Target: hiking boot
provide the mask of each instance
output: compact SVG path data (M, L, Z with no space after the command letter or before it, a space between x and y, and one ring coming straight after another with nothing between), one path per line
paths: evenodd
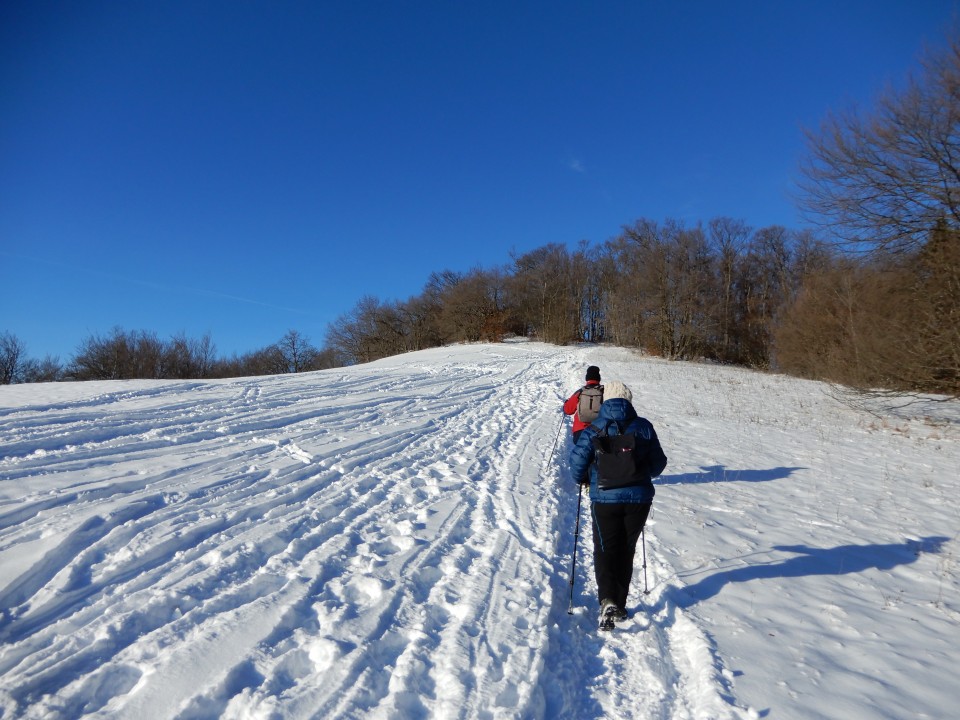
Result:
M617 622L625 621L629 618L629 614L627 610L623 607L617 607L614 616L614 620Z
M600 609L599 630L604 631L609 631L614 629L616 619L618 612L618 608L615 602L609 599L604 599L601 603Z

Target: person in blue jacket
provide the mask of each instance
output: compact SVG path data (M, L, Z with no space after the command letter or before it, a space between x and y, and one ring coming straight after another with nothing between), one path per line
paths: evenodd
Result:
M632 392L620 381L607 382L599 416L580 435L571 452L570 461L573 478L579 483L589 483L593 525L594 567L600 605L600 629L611 630L615 621L627 618L626 604L632 575L635 550L648 516L655 493L652 478L661 474L666 466L667 460L652 424L638 415L632 404ZM636 438L631 473L611 483L598 472L594 439L606 435L632 435ZM617 487L606 488L609 483Z

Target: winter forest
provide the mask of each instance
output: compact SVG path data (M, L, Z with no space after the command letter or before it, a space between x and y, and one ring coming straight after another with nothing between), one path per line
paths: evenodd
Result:
M161 338L151 331L118 328L82 339L68 363L56 358L34 359L11 328L0 333L0 383L58 380L211 378L289 373L351 365L456 342L493 341L516 335L558 344L586 341L632 347L666 359L703 359L865 388L960 395L960 241L960 39L954 39L945 52L929 54L905 86L887 92L868 111L839 110L807 135L808 153L800 169L798 200L812 224L802 231L778 226L752 228L746 221L723 216L691 224L675 219L638 219L601 244L584 241L574 249L559 241L513 256L501 267L433 271L420 295L401 301L366 296L329 326L321 348L295 329L272 345L230 358L219 357L211 336Z

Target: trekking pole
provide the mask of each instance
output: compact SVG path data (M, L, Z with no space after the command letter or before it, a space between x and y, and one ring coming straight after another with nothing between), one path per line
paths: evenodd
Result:
M561 417L561 421L558 430L557 436L555 440L554 446L552 447L550 455L548 459L548 465L552 461L552 457L556 448L563 426L564 422L564 415L562 412Z
M582 493L583 485L578 483L579 488L577 514L572 563L569 583L570 587L570 597L568 609L568 614L573 614L574 583L577 547L578 543L580 522L580 514L582 498Z
M644 575L644 594L649 594L649 590L647 580L647 566L645 546L645 530L642 530L641 533L642 542L642 546L643 564L642 564Z

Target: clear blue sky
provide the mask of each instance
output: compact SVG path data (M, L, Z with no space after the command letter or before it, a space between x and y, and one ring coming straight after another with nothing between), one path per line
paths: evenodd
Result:
M902 82L926 44L941 46L960 7L956 0L713 0L605 2L443 1L250 2L187 0L100 2L5 0L0 5L0 328L23 339L31 358L52 354L67 362L83 338L119 327L198 337L210 332L221 356L260 349L295 328L321 346L328 323L352 309L363 295L398 301L420 293L431 271L495 267L545 243L603 242L640 217L696 223L724 214L760 226L803 227L790 195L803 149L802 127L816 127L827 112L855 103L868 107L886 84Z

